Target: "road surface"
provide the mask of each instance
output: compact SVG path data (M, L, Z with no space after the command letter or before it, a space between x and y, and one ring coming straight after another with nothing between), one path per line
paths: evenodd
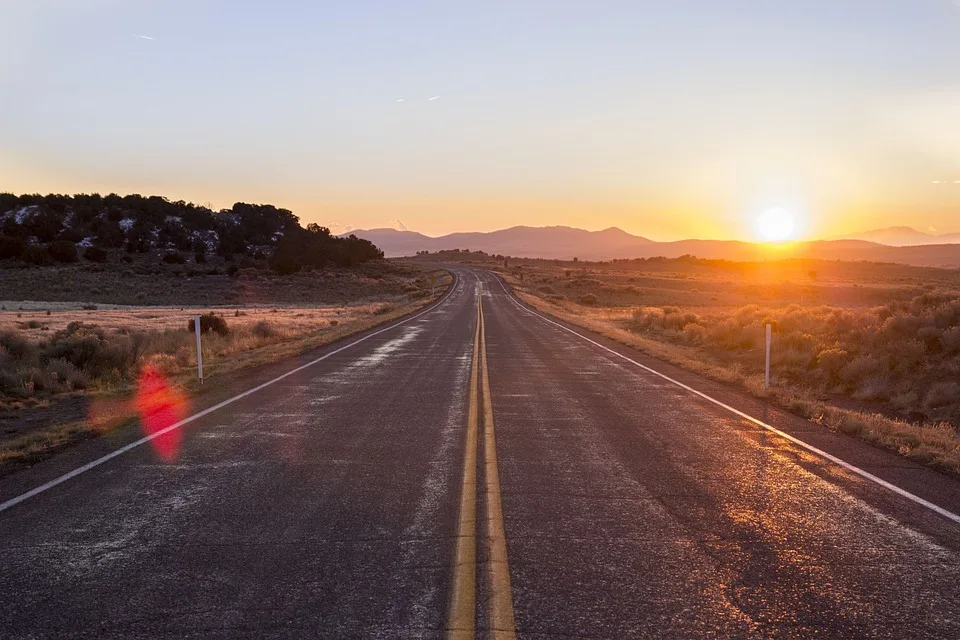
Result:
M443 301L411 317L290 362L248 386L264 386L148 441L102 439L0 482L0 638L144 638L331 637L408 638L960 638L960 483L776 410L724 387L525 309L490 272L451 266L458 278Z

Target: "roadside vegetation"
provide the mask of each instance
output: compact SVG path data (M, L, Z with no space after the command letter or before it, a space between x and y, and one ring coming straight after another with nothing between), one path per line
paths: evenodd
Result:
M446 258L481 263L497 270L524 300L546 312L638 348L654 356L768 398L792 412L939 468L960 474L960 441L955 437L960 420L960 271L877 264L792 260L764 263L742 263L684 258L589 263L515 259L456 252ZM772 390L763 390L764 325L773 325Z
M340 303L305 307L126 307L88 303L3 303L17 308L0 311L0 474L9 463L30 463L69 443L126 424L136 412L130 402L139 376L145 371L156 372L185 393L198 392L193 315L200 315L206 379L293 356L413 311L431 301L430 269L403 265L386 266L381 276L392 283L394 293ZM437 296L449 285L449 275L437 273ZM323 289L322 277L313 286Z

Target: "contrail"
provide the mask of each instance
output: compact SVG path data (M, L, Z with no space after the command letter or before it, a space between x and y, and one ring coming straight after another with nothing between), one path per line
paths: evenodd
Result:
M147 35L133 34L138 38L146 40L155 41L156 39L155 37L145 36Z
M395 101L398 103L406 101L406 98L400 98Z
M439 94L438 96L435 96L428 98L428 101L432 101L436 100L440 98Z

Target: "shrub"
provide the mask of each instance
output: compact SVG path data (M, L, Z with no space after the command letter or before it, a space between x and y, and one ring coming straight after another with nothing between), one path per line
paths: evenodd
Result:
M200 316L200 327L201 333L213 332L223 336L229 334L229 329L226 320L223 318L212 314L204 314ZM195 319L190 319L187 324L188 331L195 332Z
M20 258L27 246L26 242L20 238L6 235L0 235L0 259L13 259Z
M0 393L14 397L22 398L28 395L17 372L12 367L2 366L0 369ZM4 364L1 359L0 364Z
M834 381L838 380L842 369L850 362L850 355L846 350L836 348L822 350L817 356L817 366L827 375L829 379Z
M854 397L861 400L888 400L891 396L891 389L890 376L885 374L869 377L858 384L854 393Z
M756 321L760 312L759 306L755 304L751 304L740 308L733 315L733 319L741 326L746 326Z
M541 292L541 293L548 294L554 294L555 292L553 288L549 286L542 286L537 290Z
M665 314L660 308L636 308L633 313L633 322L634 328L639 330L653 328L662 328Z
M240 271L239 266L235 264L231 264L227 269L227 275L231 277L236 277Z
M372 313L375 315L381 315L386 314L395 310L397 306L393 303L385 303L378 305L374 308Z
M299 261L293 258L287 257L279 257L270 262L271 269L279 275L290 275L300 271L301 265Z
M21 258L29 264L40 266L49 266L55 263L47 247L36 245L28 245L23 251Z
M195 253L194 258L195 263L199 264L203 264L207 262L206 254L204 253Z
M586 305L595 305L598 301L597 296L591 293L588 293L581 296L579 300L581 304Z
M57 331L48 344L44 346L42 356L44 360L49 361L60 359L68 362L78 369L85 369L92 373L111 368L103 360L104 347L106 342L104 332L97 325L79 322L71 322L66 329Z
M93 262L101 263L106 261L108 256L107 251L99 247L94 247L92 246L85 249L82 256L87 260Z
M706 337L707 333L705 328L698 324L687 324L683 330L684 338L689 342L695 344L703 343Z
M784 365L790 367L806 369L814 359L810 351L791 346L778 346L772 349L772 359L775 364L780 365Z
M928 411L953 404L960 403L960 386L956 381L938 383L932 386L924 398L924 409Z
M253 326L252 331L253 335L259 338L269 338L276 337L278 333L270 322L266 321L259 321Z
M906 337L914 337L921 324L921 317L901 314L891 317L884 321L882 328L882 332L894 339L900 339Z
M665 329L680 331L684 330L686 326L698 323L699 317L694 313L690 312L680 313L679 311L671 312L667 312L665 307L665 313L663 319L663 325Z
M940 340L944 352L951 355L960 353L960 326L956 326L948 329L941 335Z
M168 252L162 258L164 263L171 264L183 264L187 261L184 256L178 252Z
M144 332L130 332L123 338L111 345L111 351L113 359L119 366L121 373L125 374L136 367L138 363L145 354L150 344L150 335Z
M854 385L865 379L887 373L889 369L884 361L872 356L858 356L843 367L840 372L840 378L845 382L849 384Z
M21 368L18 372L22 384L28 393L32 394L40 392L57 390L57 382L53 375L48 371L37 366L30 366L32 367Z
M78 369L69 361L62 359L53 359L47 365L47 369L57 382L65 386L68 390L79 389L85 389L89 384L89 377L83 372Z
M888 348L889 357L895 369L901 373L909 373L918 367L925 359L927 350L925 344L917 340L899 340L894 342Z
M4 352L12 358L21 361L29 361L34 359L37 354L37 347L14 331L7 330L0 332L0 352Z
M57 240L49 244L48 250L51 256L56 262L65 263L72 263L78 260L77 248L75 243L67 240Z

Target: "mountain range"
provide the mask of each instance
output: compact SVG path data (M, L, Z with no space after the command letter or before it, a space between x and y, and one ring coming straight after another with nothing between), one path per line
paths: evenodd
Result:
M907 227L896 227L866 232L846 238L793 243L772 249L770 245L750 242L693 239L668 242L661 242L630 234L618 228L590 231L562 226L540 227L519 226L491 232L471 232L432 237L413 231L384 228L352 231L356 236L372 241L389 257L411 256L422 250L432 252L449 249L464 249L508 256L553 259L609 260L626 258L675 257L692 254L700 258L751 261L780 257L889 262L913 265L952 268L960 267L960 234L937 236L921 233ZM911 241L906 246L897 246L894 241Z
M932 234L921 232L906 226L893 226L844 236L836 239L858 239L890 246L912 246L960 243L960 233L938 234Z

